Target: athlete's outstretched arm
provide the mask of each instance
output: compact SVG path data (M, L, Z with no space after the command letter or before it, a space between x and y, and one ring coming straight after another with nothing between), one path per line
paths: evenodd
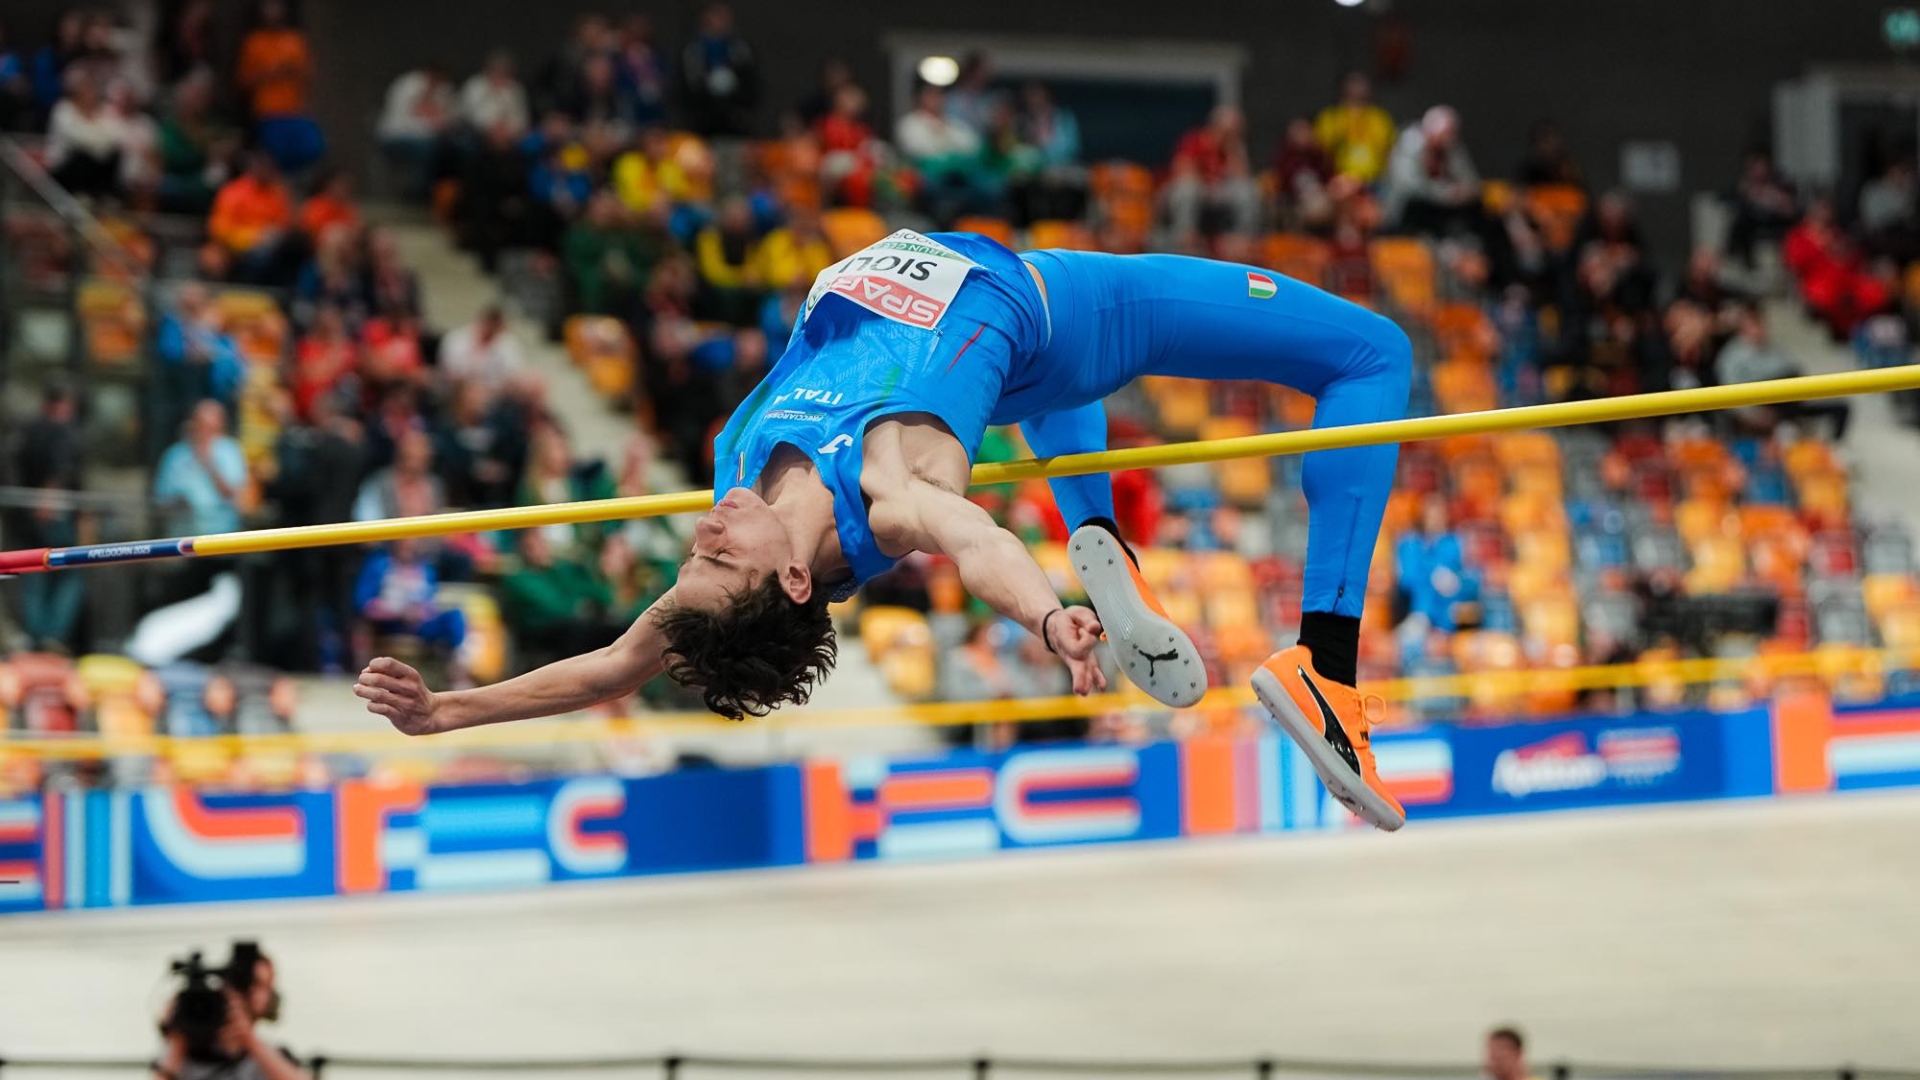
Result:
M1094 612L1082 606L1063 608L1048 579L1020 538L998 526L984 509L957 494L925 482L913 484L908 521L902 522L904 545L955 559L965 588L997 612L1016 621L1041 638L1068 664L1076 694L1105 690L1107 683L1095 652L1102 629Z
M620 638L607 647L544 666L505 682L472 690L431 692L416 669L391 658L376 658L359 676L353 692L368 701L368 711L387 717L397 730L409 735L428 735L475 726L554 715L582 709L631 694L663 670L664 640L652 617L671 599L671 591L644 612Z

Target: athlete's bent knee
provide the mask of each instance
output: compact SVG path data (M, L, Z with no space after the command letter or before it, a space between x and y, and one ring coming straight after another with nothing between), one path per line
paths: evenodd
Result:
M1367 312L1360 328L1362 343L1356 374L1371 381L1379 381L1384 392L1397 395L1397 400L1404 402L1410 387L1413 358L1411 342L1406 333L1398 324L1383 316Z

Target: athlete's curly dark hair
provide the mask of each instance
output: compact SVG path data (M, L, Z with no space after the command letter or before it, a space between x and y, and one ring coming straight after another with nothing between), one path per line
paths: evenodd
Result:
M769 575L758 585L731 597L727 606L718 611L703 611L670 604L656 619L665 639L665 674L682 685L699 690L709 710L734 720L765 715L783 703L802 704L835 664L837 647L826 596L818 593L803 604L789 598L776 575Z

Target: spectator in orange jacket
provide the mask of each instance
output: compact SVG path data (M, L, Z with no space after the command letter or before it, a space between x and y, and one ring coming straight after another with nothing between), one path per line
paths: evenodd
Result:
M314 193L303 203L300 210L300 228L309 243L317 245L321 234L334 225L344 225L351 232L357 232L361 224L361 218L352 198L352 179L349 174L337 170L326 173Z
M283 284L299 254L299 245L291 243L294 220L291 198L270 155L255 152L243 174L225 184L216 195L207 228L235 279L257 284Z
M311 55L303 32L289 25L285 0L260 0L257 26L244 37L236 66L235 81L247 97L259 142L283 170L296 173L318 160L324 152L324 141L308 110L307 92L313 75Z

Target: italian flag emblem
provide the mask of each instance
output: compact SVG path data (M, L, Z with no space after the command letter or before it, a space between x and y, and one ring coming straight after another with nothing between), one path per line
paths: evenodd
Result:
M1264 274L1253 272L1247 272L1248 295L1252 298L1259 299L1269 299L1274 297L1277 291L1276 284L1273 278Z

